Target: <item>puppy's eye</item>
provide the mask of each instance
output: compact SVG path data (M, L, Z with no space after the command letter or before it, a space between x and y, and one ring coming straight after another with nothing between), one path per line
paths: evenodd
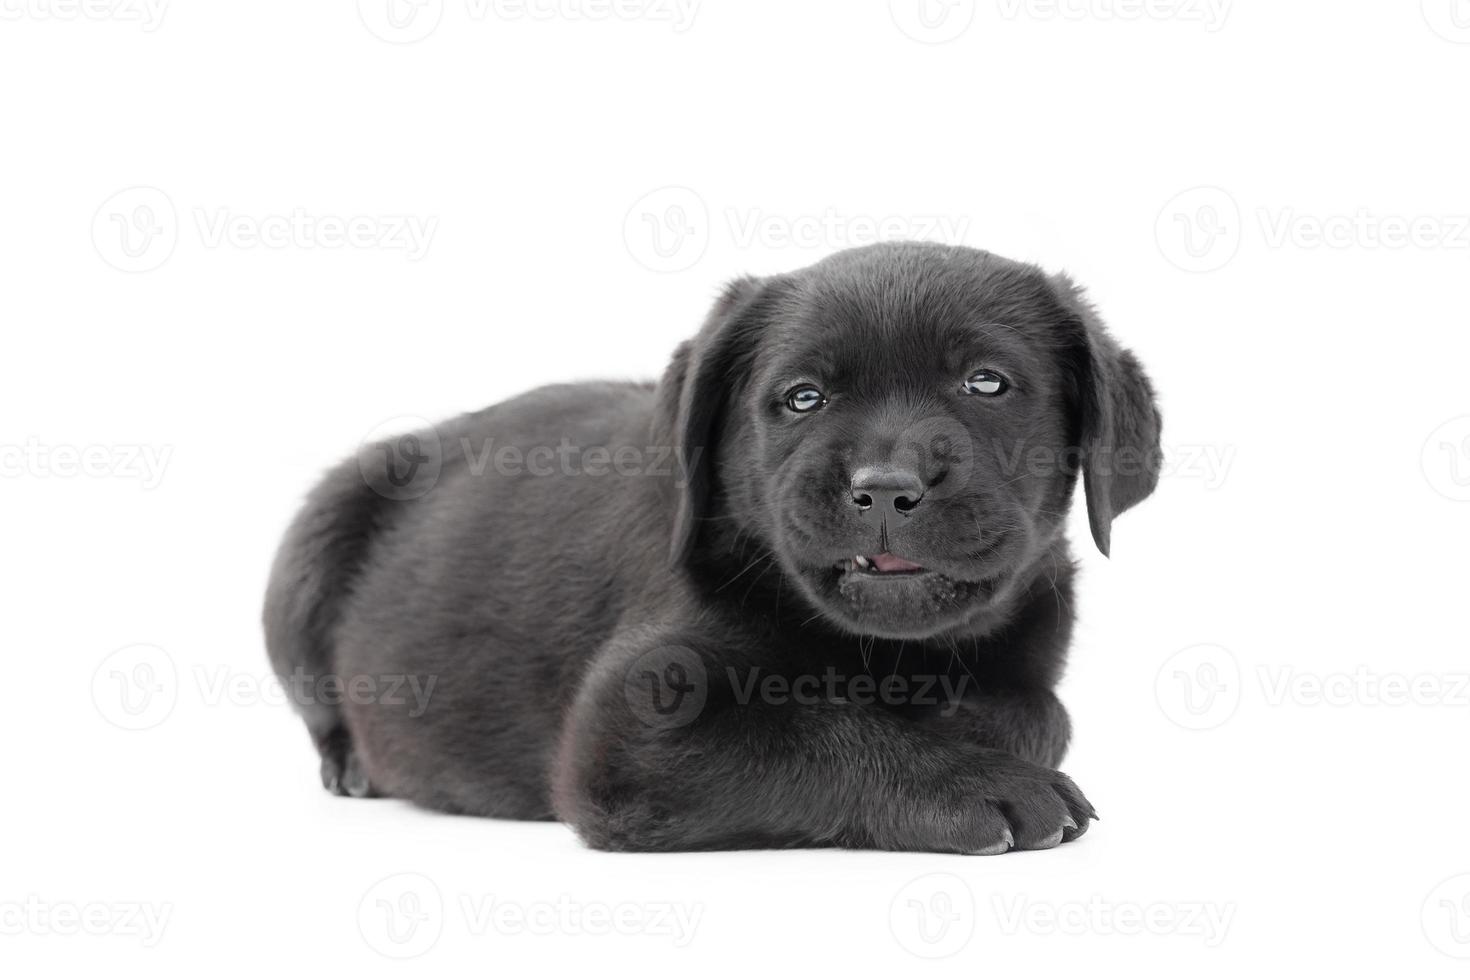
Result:
M998 396L1008 389L1009 383L1003 376L993 371L981 370L973 374L964 382L963 389L967 394L987 396Z
M826 404L827 399L819 389L810 385L801 385L789 392L786 401L788 407L793 411L800 413L810 412L819 408Z

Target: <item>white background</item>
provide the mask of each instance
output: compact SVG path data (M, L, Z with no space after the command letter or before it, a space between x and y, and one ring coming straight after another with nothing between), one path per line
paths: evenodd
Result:
M538 0L535 8L433 0L390 21L383 2L134 3L3 0L0 41L5 368L0 407L7 671L0 963L8 975L198 976L202 970L390 976L421 966L452 976L603 975L1053 975L1119 961L1136 976L1236 976L1244 968L1462 977L1470 951L1465 600L1470 508L1465 94L1470 73L1470 3L1188 2L961 0L696 4ZM1171 464L1156 496L1114 526L1114 560L1081 551L1080 628L1064 690L1077 734L1066 765L1105 818L1078 844L997 858L829 852L632 856L588 852L566 828L454 818L324 794L307 738L270 681L258 629L259 600L277 538L316 473L391 419L443 417L551 380L654 376L729 276L797 268L875 232L972 244L1074 273L1158 381ZM615 914L631 934L598 934L598 913ZM673 912L698 919L690 934L668 927Z

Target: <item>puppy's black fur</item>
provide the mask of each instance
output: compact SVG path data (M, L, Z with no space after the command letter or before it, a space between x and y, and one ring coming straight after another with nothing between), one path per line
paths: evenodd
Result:
M328 474L287 533L272 573L265 608L266 644L320 751L324 783L341 794L396 796L453 813L567 821L594 848L656 850L826 845L984 853L1050 846L1082 834L1096 813L1058 765L1068 742L1068 716L1053 694L1070 640L1073 572L1062 520L1080 471L1096 546L1107 553L1113 518L1148 495L1157 481L1159 421L1149 381L1067 279L972 249L892 243L842 253L793 274L734 282L658 383L550 386L363 453Z

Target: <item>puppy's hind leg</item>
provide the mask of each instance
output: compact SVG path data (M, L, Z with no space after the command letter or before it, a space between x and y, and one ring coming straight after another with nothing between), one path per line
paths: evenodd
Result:
M322 786L335 794L359 797L375 795L339 706L341 700L327 695L341 690L341 670L334 634L352 585L363 564L372 538L392 516L391 508L403 505L380 496L363 479L354 459L332 470L314 490L288 530L275 559L267 589L264 612L265 641L272 664L300 715L321 757Z

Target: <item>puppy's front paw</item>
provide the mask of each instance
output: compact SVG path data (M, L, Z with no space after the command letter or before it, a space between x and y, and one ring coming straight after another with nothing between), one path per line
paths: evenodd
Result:
M963 849L971 853L985 855L1000 854L1012 849L1046 849L1081 836L1097 816L1096 811L1070 778L1060 772L1016 761L986 773L975 781L970 804L971 845Z
M345 730L340 729L321 746L321 779L323 787L334 795L352 797L365 798L377 796L360 758Z

